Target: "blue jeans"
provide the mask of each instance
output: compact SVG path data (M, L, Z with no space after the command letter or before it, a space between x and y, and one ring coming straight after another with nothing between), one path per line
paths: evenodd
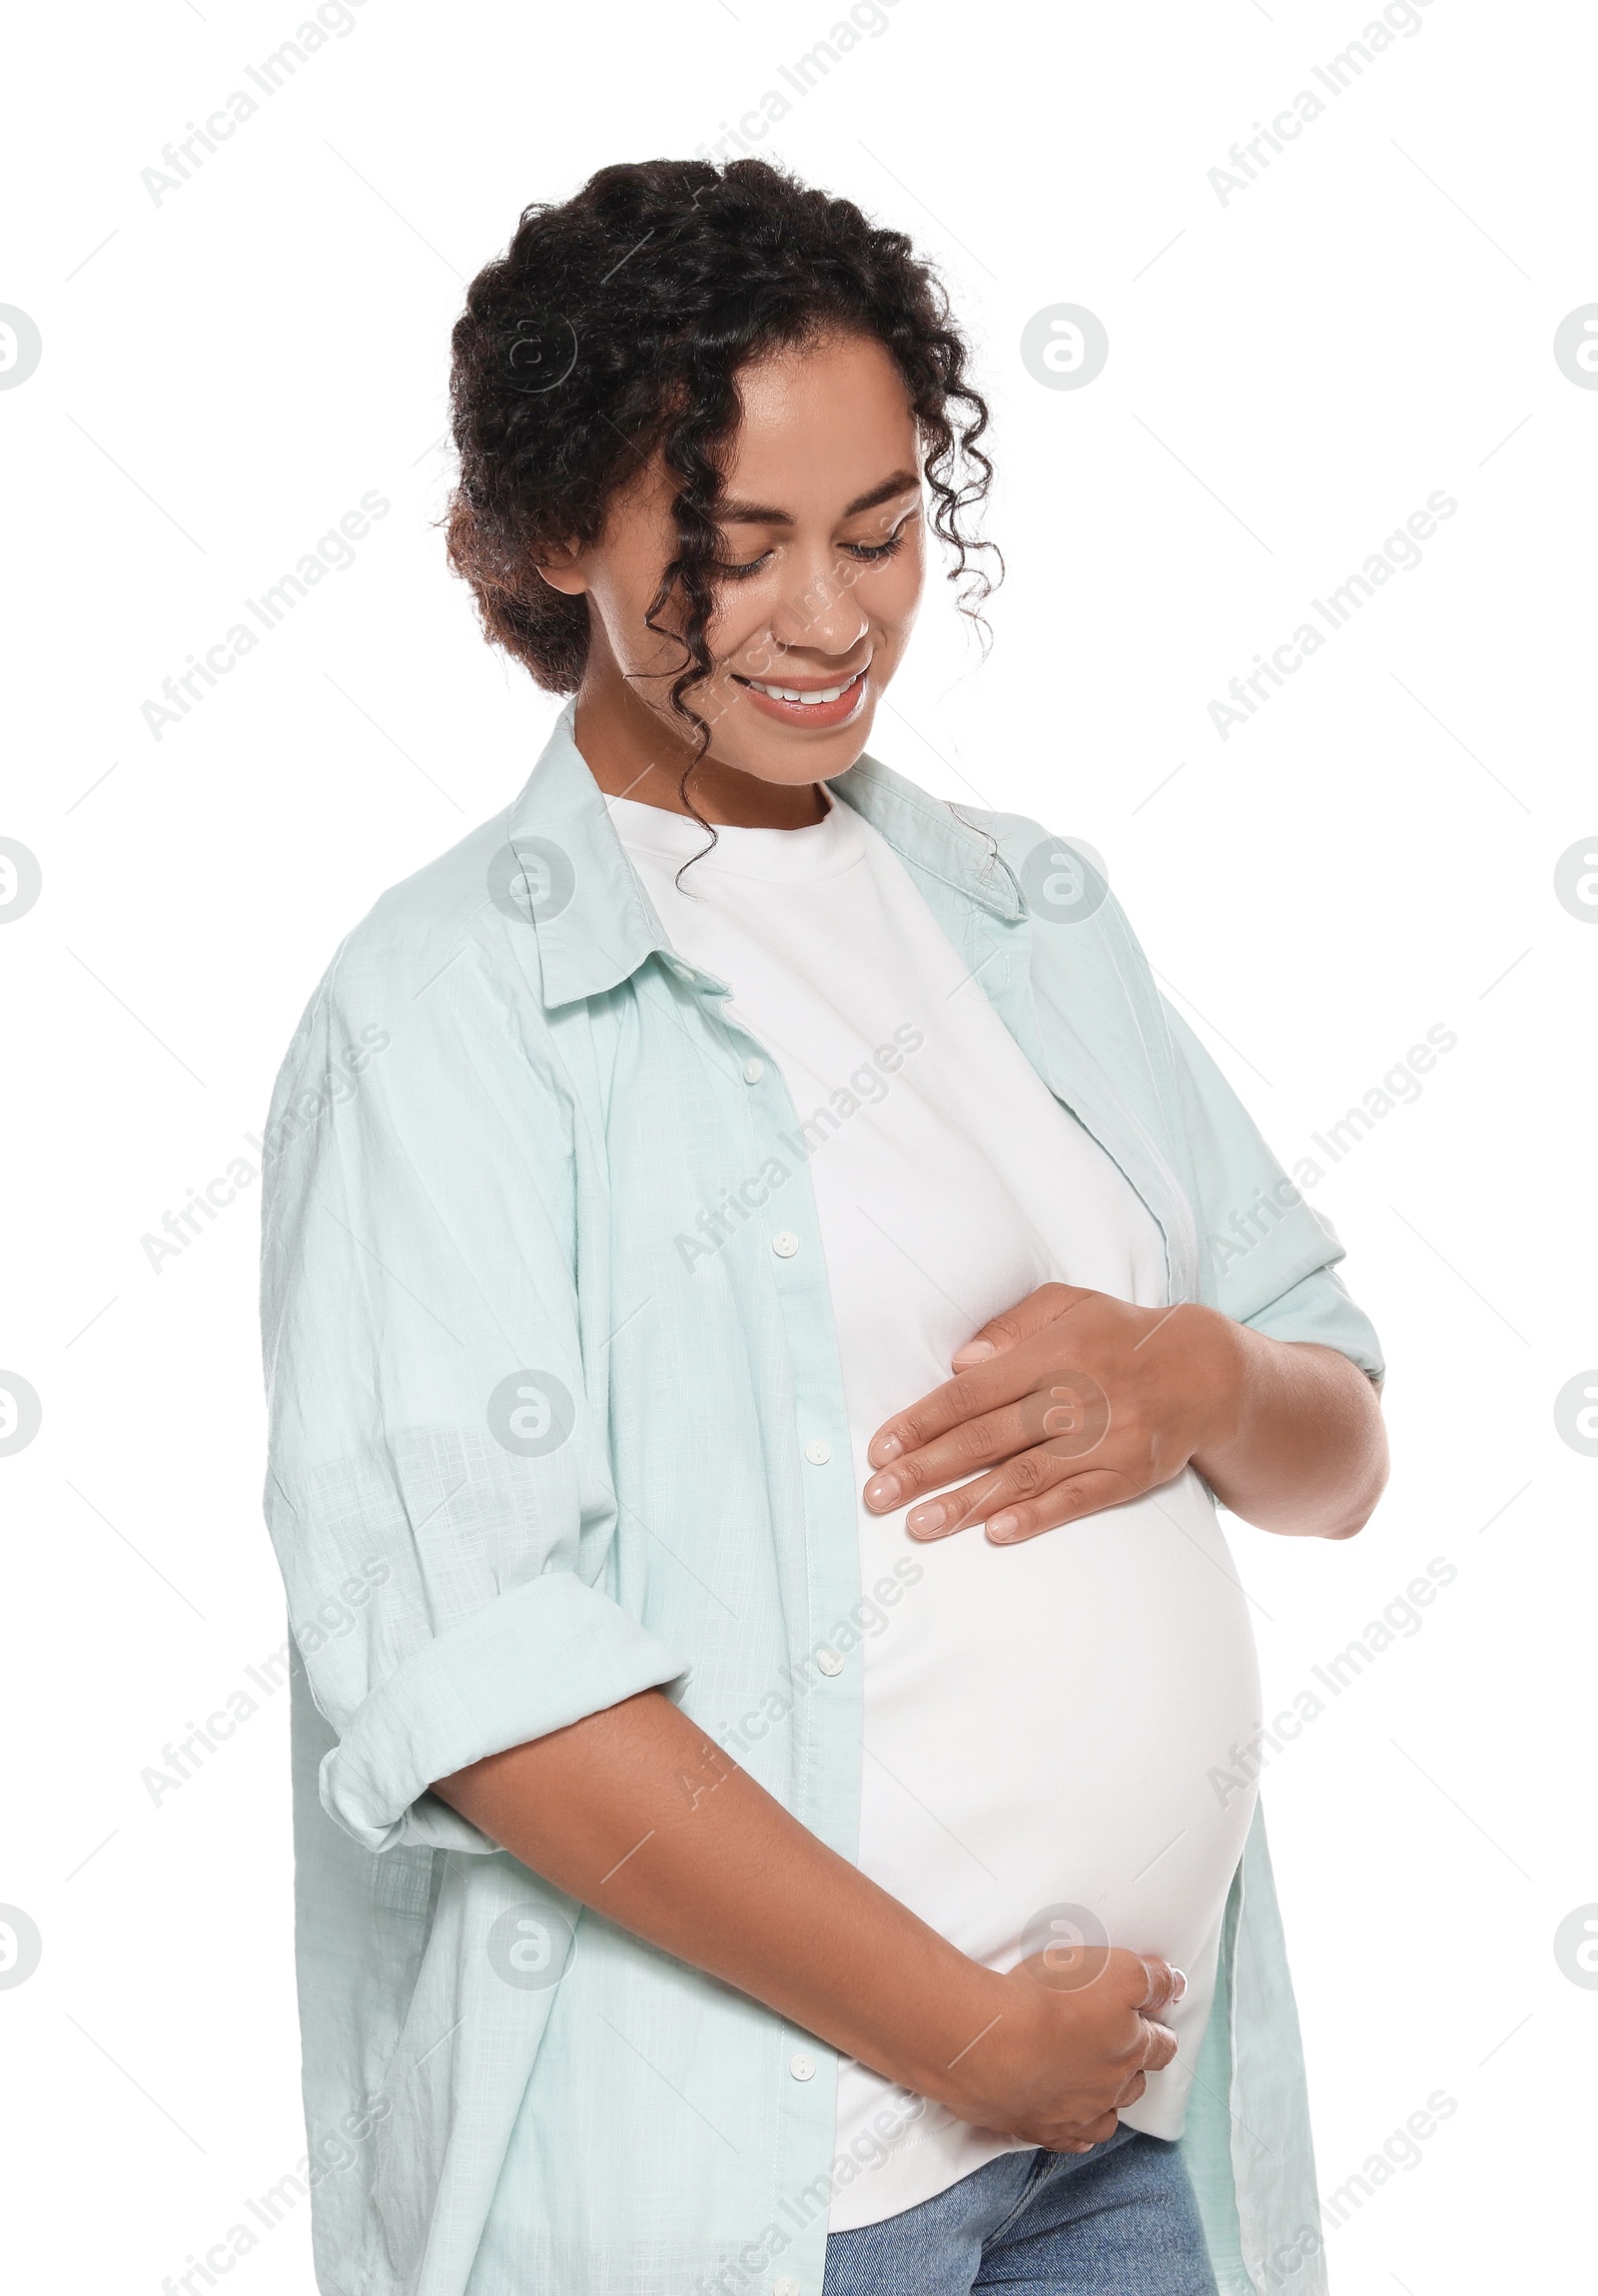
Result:
M1007 2289L1015 2296L1217 2296L1197 2205L1178 2146L1121 2125L1113 2136L1087 2154L1053 2154L1040 2150L1003 2154L924 2203L878 2223L832 2235L827 2244L824 2296L969 2296L969 2291Z

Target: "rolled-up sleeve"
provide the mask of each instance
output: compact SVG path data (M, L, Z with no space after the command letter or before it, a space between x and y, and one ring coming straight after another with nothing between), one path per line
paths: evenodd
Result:
M1199 1249L1204 1258L1206 1294L1223 1312L1273 1338L1326 1345L1346 1355L1380 1387L1385 1369L1376 1332L1334 1271L1344 1251L1333 1229L1289 1178L1208 1053L1168 1001L1166 1007L1175 1053L1187 1135L1198 1189Z
M400 929L385 935L381 907L337 957L290 1046L264 1137L263 1327L269 1403L268 1523L288 1591L290 1625L317 1705L339 1737L320 1773L325 1810L370 1851L404 1843L484 1852L494 1845L427 1790L434 1780L684 1674L684 1665L613 1597L615 1505L608 1464L602 1347L597 1396L590 1391L574 1275L577 1209L570 1108L553 1054L467 944L429 980Z

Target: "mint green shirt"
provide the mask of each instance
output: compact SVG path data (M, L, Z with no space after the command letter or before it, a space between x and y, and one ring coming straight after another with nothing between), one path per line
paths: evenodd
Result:
M861 1593L850 1445L820 1230L778 1063L724 1013L728 988L674 956L573 741L569 705L517 802L382 900L340 948L289 1049L265 1137L263 1312L271 1423L266 1505L294 1633L297 1938L316 2263L325 2296L821 2296L830 2197L870 2163L833 2157L835 2054L770 2011L559 1896L429 1793L430 1780L658 1686L822 1840L854 1856L861 1766ZM1163 1229L1172 1300L1203 1300L1275 1337L1331 1344L1379 1379L1377 1340L1334 1274L1338 1242L1291 1186L1214 1065L1160 993L1120 908L1087 866L1016 815L962 817L867 757L829 786L886 838L1043 1080L1117 1161ZM1296 2019L1263 1835L1257 1817L1227 1903L1219 1981L1183 2140L1224 2296L1321 2296L1318 2214Z

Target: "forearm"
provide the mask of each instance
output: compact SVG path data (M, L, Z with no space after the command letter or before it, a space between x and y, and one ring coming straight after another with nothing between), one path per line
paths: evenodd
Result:
M1378 1398L1370 1380L1343 1354L1317 1343L1279 1341L1217 1316L1226 1326L1224 1345L1230 1354L1229 1397L1219 1437L1196 1451L1193 1460L1222 1504L1251 1524L1278 1533L1339 1538L1354 1534L1366 1522L1386 1482L1388 1462L1385 1432Z
M794 2023L918 2093L951 2102L953 2062L1008 2005L1003 1979L975 1963L811 1834L659 1692L650 1691L438 1782L432 1790L527 1867L617 1923L767 2004Z

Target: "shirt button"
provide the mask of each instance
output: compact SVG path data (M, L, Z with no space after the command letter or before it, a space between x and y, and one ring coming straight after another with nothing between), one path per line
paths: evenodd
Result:
M759 1082L765 1071L765 1063L757 1058L751 1058L744 1066L742 1074L746 1084L753 1085Z
M786 2276L777 2280L773 2285L772 2296L802 2296L801 2282L790 2276Z
M828 1463L831 1457L830 1444L819 1438L806 1443L804 1456L810 1464L819 1466Z
M816 1651L816 1662L823 1673L834 1678L843 1671L845 1662L843 1656L829 1647L824 1646Z
M814 2058L804 2052L798 2052L791 2058L789 2068L791 2076L798 2081L808 2081L813 2077L817 2068Z
M777 1255L786 1259L796 1255L800 1247L800 1240L795 1232L784 1230L772 1235L772 1248Z

